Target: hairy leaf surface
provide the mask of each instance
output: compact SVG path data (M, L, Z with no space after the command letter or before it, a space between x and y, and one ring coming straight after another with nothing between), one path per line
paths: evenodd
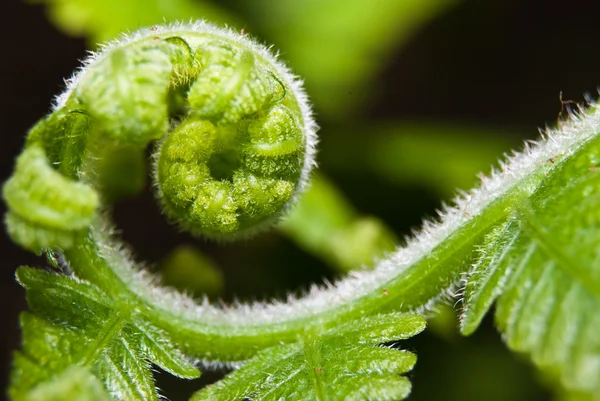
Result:
M307 334L294 344L277 346L262 351L242 367L220 382L195 394L191 401L212 400L241 400L248 399L265 401L270 400L398 400L408 396L411 387L408 379L399 375L409 371L416 361L416 356L409 352L379 345L411 337L424 330L425 323L422 317L415 315L393 313L373 316L345 324L321 334Z
M423 329L423 318L398 312L423 312L445 298L476 258L465 288L464 333L472 332L493 303L497 301L497 321L510 347L527 354L571 394L598 400L600 392L600 246L600 220L598 190L600 182L600 112L593 106L547 134L541 141L508 158L489 176L481 175L482 185L440 210L440 220L425 222L422 229L369 270L357 271L332 284L312 287L305 296L252 304L212 305L162 287L133 258L117 238L104 212L116 171L99 162L124 147L140 156L151 140L167 135L154 153L157 196L164 211L193 234L235 239L259 231L279 219L306 186L314 163L316 128L302 84L269 51L241 34L200 22L146 28L108 45L101 53L91 55L58 98L52 114L32 128L26 146L2 192L8 206L7 229L14 240L31 251L49 253L61 275L23 267L16 275L26 289L31 312L23 315L23 350L16 354L11 393L17 399L87 398L135 400L158 399L151 373L151 362L180 377L196 377L199 373L174 348L209 362L227 362L243 366L223 381L196 394L195 400L365 399L388 400L403 398L411 388L402 376L415 362L412 354L379 345L416 334ZM360 245L367 245L365 232L374 225L350 225L352 212L321 225L331 234L311 248L349 265L363 259ZM319 249L340 228L348 233L328 245L335 251Z
M112 398L131 400L147 400L158 399L151 372L151 362L179 377L192 378L200 376L198 371L173 348L165 334L144 319L143 314L133 306L108 297L94 285L76 278L31 268L20 268L17 273L18 280L27 290L27 299L33 313L26 312L22 314L23 348L16 353L12 385L10 392L14 399L52 400L59 396L54 393L70 394L68 399L87 400L86 393L99 394L95 399L108 399L107 392ZM104 382L104 389L97 385Z
M543 369L559 377L566 388L590 394L600 394L600 272L600 172L600 141L596 139L569 161L559 163L547 175L536 192L522 203L508 220L488 235L466 285L462 331L467 334L473 332L491 305L497 298L496 321L511 349L530 354L533 361Z

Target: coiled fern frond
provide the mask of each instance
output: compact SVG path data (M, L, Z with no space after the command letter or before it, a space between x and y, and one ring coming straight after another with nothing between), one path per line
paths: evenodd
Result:
M510 347L529 354L568 390L600 399L599 308L600 304L599 219L600 113L594 104L505 161L481 185L441 211L439 221L425 223L422 230L369 271L358 271L335 283L313 288L302 298L290 297L287 302L259 303L227 307L197 302L160 284L135 263L114 234L105 212L123 181L137 182L144 169L119 169L116 153L138 158L152 141L154 176L158 201L169 218L192 233L225 240L255 233L282 217L305 187L314 162L315 126L301 84L264 48L242 35L201 23L145 28L93 54L59 97L52 112L32 128L13 175L2 189L9 210L5 219L10 236L25 249L46 254L56 272L47 273L28 268L18 270L17 278L27 290L32 313L23 315L24 343L15 360L11 393L15 399L44 399L44 394L95 394L97 399L158 399L149 368L152 362L181 377L197 377L198 371L183 354L209 363L242 366L222 383L196 393L196 399L221 397L347 399L391 399L408 394L408 382L399 376L413 365L414 355L377 347L420 332L424 323L419 315L448 297L464 279L462 333L470 334L497 299L497 321ZM351 363L346 368L334 357L343 356Z

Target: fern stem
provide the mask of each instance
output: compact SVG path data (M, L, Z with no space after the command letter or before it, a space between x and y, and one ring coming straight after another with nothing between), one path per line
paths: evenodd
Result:
M312 311L303 305L310 297L294 300L287 304L258 305L253 308L221 309L208 304L198 306L176 294L167 292L152 285L149 276L141 275L117 245L113 245L105 234L107 230L99 226L93 228L84 243L65 251L77 275L98 285L106 292L122 297L128 293L131 302L147 314L149 319L168 332L174 341L187 353L200 358L213 359L217 354L219 359L229 361L245 360L258 350L284 342L292 342L307 332L335 327L340 322L352 320L383 311L421 311L441 296L457 282L468 264L474 247L491 228L506 218L511 211L515 199L523 196L521 189L514 189L488 207L482 215L474 218L417 261L398 274L380 280L373 289L362 288L363 296L348 297L340 296L339 291L344 282L335 287L321 290L317 295L323 299L322 303L311 305ZM285 307L288 313L282 313Z
M308 330L331 328L342 322L360 318L377 312L393 310L406 311L422 311L432 306L435 301L446 296L469 266L473 251L491 229L522 209L527 199L538 190L539 184L561 165L595 147L597 141L589 141L585 135L579 140L571 135L561 159L550 162L532 161L530 170L517 176L512 172L503 173L509 184L500 195L492 197L490 202L477 206L480 199L469 198L459 201L459 206L449 211L442 224L430 227L420 237L427 237L425 241L419 238L383 261L372 272L360 272L339 282L334 286L314 290L305 298L293 299L284 304L253 305L222 309L208 304L198 305L183 296L153 285L151 278L139 272L105 233L106 229L94 229L88 241L87 259L96 257L95 267L87 273L81 270L77 274L102 276L98 268L107 269L106 275L114 275L130 291L150 319L171 335L173 340L186 352L200 358L234 361L246 359L261 349L283 342L292 342ZM452 221L451 228L443 226L447 221ZM105 282L110 286L112 279Z
M334 284L312 289L305 297L290 298L288 302L217 307L206 302L199 304L183 295L159 286L154 278L134 264L100 211L110 192L102 183L117 179L113 175L103 176L100 160L110 149L124 147L141 153L152 140L159 140L154 160L157 194L164 212L194 234L222 238L235 238L267 227L289 209L307 183L314 161L315 125L299 82L264 48L236 34L202 23L167 27L159 32L147 29L108 46L104 52L93 56L82 71L74 77L52 113L30 131L25 149L18 160L15 173L3 188L9 208L6 220L12 239L34 252L61 247L76 277L71 280L88 291L96 287L113 302L115 310L81 357L81 364L92 365L131 319L131 315L148 322L154 337L166 336L187 354L212 361L242 361L273 345L306 340L306 363L318 369L320 349L311 340L311 333L321 333L345 323L389 311L425 311L453 291L461 276L468 271L474 253L493 229L512 218L532 234L531 255L538 245L566 272L596 296L600 295L600 281L555 245L547 231L553 221L539 223L533 205L541 209L545 182L558 192L567 181L586 184L585 191L597 190L597 175L584 175L598 168L600 112L595 107L550 132L549 137L511 157L478 188L456 199L455 206L442 210L439 221L425 223L423 230L369 271L356 272ZM505 314L509 318L509 337L527 334L529 319L525 322L516 318L535 314L536 308L528 310L528 302L544 293L546 281L540 281L535 293L515 288ZM153 356L191 378L196 371L166 351ZM139 349L148 346L122 341L134 371ZM536 273L523 261L510 284L522 274L531 286ZM124 369L106 361L120 375L121 387L135 390ZM320 373L315 370L313 376L319 399L327 398ZM148 370L138 369L147 394L154 394ZM493 296L480 302L487 310L497 295ZM521 347L526 350L531 336L524 335ZM520 305L513 316L512 301Z

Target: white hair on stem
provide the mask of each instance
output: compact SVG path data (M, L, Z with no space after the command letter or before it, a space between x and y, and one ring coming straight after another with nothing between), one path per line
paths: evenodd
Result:
M450 206L444 206L440 212L438 221L425 221L421 229L408 239L406 245L400 247L378 262L373 270L355 271L337 282L314 285L301 297L289 295L285 302L258 302L247 304L236 303L227 307L211 305L206 298L199 303L181 293L159 286L151 274L131 262L125 251L116 252L107 236L102 241L105 245L105 257L116 259L111 265L120 267L118 272L136 293L152 304L184 318L210 324L229 326L275 324L308 317L331 310L386 287L387 283L400 275L407 269L427 255L454 232L475 217L481 214L490 203L510 190L542 165L549 163L560 155L566 155L573 150L574 145L585 142L600 131L600 111L594 111L585 115L571 115L569 121L561 123L558 128L545 131L540 141L527 141L522 152L509 154L500 163L501 169L493 169L490 175L482 178L481 185L473 191L461 193ZM455 282L448 282L445 290L419 308L420 313L429 310L440 300L446 300L461 293L460 278Z
M373 270L353 271L346 277L332 284L314 285L301 297L289 295L286 302L258 302L246 304L236 303L231 306L217 306L210 304L206 298L199 302L182 293L160 286L157 280L140 265L135 264L129 252L113 240L112 229L104 226L93 228L93 234L100 244L102 256L106 258L110 265L131 290L151 304L183 318L216 325L229 326L273 324L304 318L331 310L339 306L356 300L382 288L432 251L453 233L475 217L481 214L490 203L508 192L542 165L573 150L574 145L584 142L600 131L600 110L590 110L586 114L569 112L569 119L554 129L546 129L538 141L526 141L522 151L509 154L499 161L499 169L493 168L490 175L481 175L481 185L469 192L460 192L457 198L449 205L443 205L435 221L424 221L422 227L400 247L378 262ZM243 34L217 27L203 21L185 23L178 23L159 27L160 32L195 31L218 35L241 43L264 57L287 81L292 88L301 108L306 136L306 156L300 184L294 196L307 186L310 172L316 164L314 159L317 141L316 132L317 128L301 81L264 46L256 43ZM154 34L153 28L145 28L104 45L100 52L90 54L84 65L67 83L67 90L55 100L55 111L64 106L88 66L96 62L112 49ZM455 282L448 282L446 288L419 309L423 311L431 309L437 301L462 292Z

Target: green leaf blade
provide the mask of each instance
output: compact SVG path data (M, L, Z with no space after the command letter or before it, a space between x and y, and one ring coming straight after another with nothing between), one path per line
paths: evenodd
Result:
M137 400L141 401L150 400L158 400L158 396L153 381L149 363L143 357L137 348L134 340L131 344L128 340L129 335L124 335L113 342L110 349L101 356L97 369L98 376L104 380L110 393L117 399L128 400Z
M465 288L464 301L465 305L460 328L464 335L472 334L476 329L494 301L503 290L507 276L510 271L510 267L514 261L508 257L508 250L520 245L516 240L518 232L518 223L513 220L509 220L486 236L480 257L475 263L470 273Z
M158 329L147 322L141 319L135 322L136 328L141 338L140 339L143 350L150 360L164 370L178 377L189 379L198 378L200 374L197 368L184 358L174 346L167 339L167 334Z
M365 400L394 401L404 399L410 394L411 388L410 382L407 378L398 376L381 376L383 377L370 378L366 379L362 378L357 379L353 377L345 379L348 381L347 388L349 394L343 399L346 400L358 401Z
M498 229L497 241L505 245L485 247L483 260L503 260L508 262L475 265L475 271L467 285L465 314L463 318L463 332L470 332L477 326L482 316L499 293L496 310L496 322L510 348L528 354L539 367L558 379L567 390L597 396L600 392L600 320L597 312L600 308L600 264L598 260L600 236L600 173L597 169L600 152L600 140L596 139L577 150L570 159L560 161L549 172L536 191L518 207L512 217L519 222L517 230ZM501 286L498 279L493 285L477 278L482 276L493 277L498 266L503 266L505 285ZM486 294L479 298L472 294Z
M416 356L409 352L378 346L383 343L411 337L424 329L425 321L421 316L408 314L392 313L366 317L359 321L354 321L322 333L306 333L297 343L270 348L260 352L246 364L220 382L198 392L192 397L191 401L212 400L229 400L249 398L257 401L314 399L319 400L396 400L406 397L410 391L410 381L399 375L410 371L416 360Z
M69 277L32 268L19 268L17 272L17 279L27 290L27 296L28 304L35 313L57 323L68 322L70 326L83 330L90 328L96 329L101 327L109 316L110 311L109 307L102 298L102 293L93 285Z
M90 373L88 369L76 366L68 369L51 381L44 383L38 387L28 395L27 401L61 401L65 400L74 401L111 401L109 396L99 379Z
M181 377L194 378L199 376L199 371L176 350L165 333L154 327L136 307L132 299L125 297L114 299L97 287L72 275L63 275L32 268L22 268L17 271L18 281L26 288L28 301L33 313L25 312L21 317L23 332L23 349L15 355L10 392L16 399L33 400L55 400L59 391L63 391L75 400L86 400L84 392L90 391L100 401L106 396L121 400L158 400L159 396L155 387L151 367L152 362ZM74 372L72 380L67 377L67 372ZM102 392L96 393L98 382L102 388ZM77 373L79 369L84 369L85 373Z

